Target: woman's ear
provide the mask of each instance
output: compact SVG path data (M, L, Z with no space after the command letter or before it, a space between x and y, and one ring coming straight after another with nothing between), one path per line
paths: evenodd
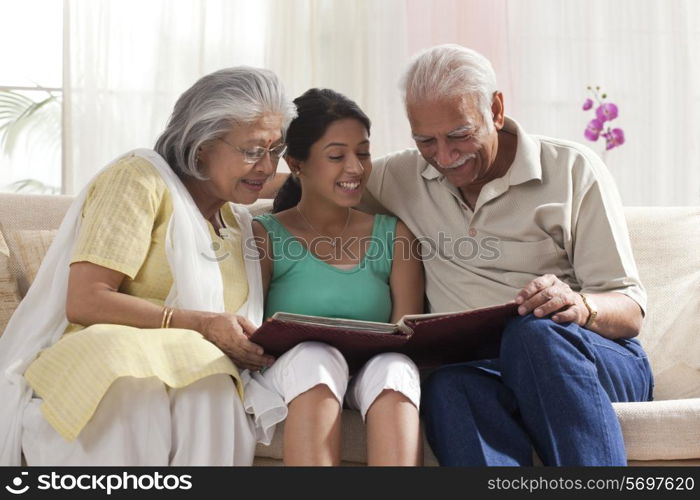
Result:
M207 171L209 160L210 153L210 149L204 145L200 145L197 149L195 157L196 165L197 170L202 174L207 175Z
M292 174L296 176L299 176L301 172L301 162L298 160L288 155L285 155L285 160Z

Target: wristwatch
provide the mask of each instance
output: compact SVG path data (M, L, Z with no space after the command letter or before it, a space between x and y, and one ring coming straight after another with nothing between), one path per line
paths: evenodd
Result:
M586 322L583 326L585 328L589 328L591 324L595 321L598 313L598 310L594 303L588 295L583 293L579 293L589 313L589 316Z

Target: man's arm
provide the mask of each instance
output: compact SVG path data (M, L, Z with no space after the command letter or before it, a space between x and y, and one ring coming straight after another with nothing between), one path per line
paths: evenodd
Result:
M613 339L634 337L639 333L646 304L646 294L638 276L621 201L612 177L601 160L595 155L582 153L576 161L580 162L579 171L583 173L578 183L573 183L581 190L575 196L571 217L572 253L570 257L577 280L583 292L598 311L595 320L588 324L588 328L607 338ZM574 321L583 326L588 322L589 311L581 295L552 275L545 275L534 280L521 290L516 299L524 315L533 312L536 316L545 317L551 314L553 320L561 322Z
M551 319L558 323L574 322L598 333L602 336L610 339L629 338L635 337L640 332L642 321L642 311L639 305L630 297L618 292L592 293L586 294L587 300L593 303L597 313L595 318L589 325L590 313L580 293L575 292L566 284L553 275L544 275L532 281L520 291L515 300L520 306L518 312L521 316L532 313L537 317L543 318L552 315Z
M639 305L632 299L628 296L617 292L607 292L609 293L587 294L588 300L593 300L598 310L596 317L589 327L593 331L595 331L607 338L613 339L624 338L631 338L637 336L641 329L643 317L642 311Z

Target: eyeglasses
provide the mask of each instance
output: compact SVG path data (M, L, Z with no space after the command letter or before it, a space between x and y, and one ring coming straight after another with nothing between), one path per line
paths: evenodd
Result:
M245 162L249 164L253 164L257 163L263 159L266 153L269 153L271 161L278 162L281 157L283 157L287 149L287 145L283 144L270 148L265 148L260 146L249 149L240 148L229 143L222 138L219 138L222 142L242 154Z

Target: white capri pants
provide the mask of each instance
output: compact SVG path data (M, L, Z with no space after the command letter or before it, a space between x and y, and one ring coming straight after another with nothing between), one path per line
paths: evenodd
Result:
M303 342L279 357L273 365L264 371L262 375L266 386L278 393L287 405L296 397L316 386L326 384L342 406L344 400L348 408L359 410L364 421L368 410L377 397L387 388L403 394L419 410L420 398L420 383L419 372L414 362L405 355L396 353L385 353L373 356L361 369L357 374L350 378L347 362L338 349L320 342Z
M225 374L208 376L180 389L169 388L156 377L145 378L121 377L112 384L100 402L93 416L74 441L68 442L50 426L40 411L41 398L34 397L24 411L22 446L27 465L128 466L252 465L256 443L252 419L246 414L232 378Z

